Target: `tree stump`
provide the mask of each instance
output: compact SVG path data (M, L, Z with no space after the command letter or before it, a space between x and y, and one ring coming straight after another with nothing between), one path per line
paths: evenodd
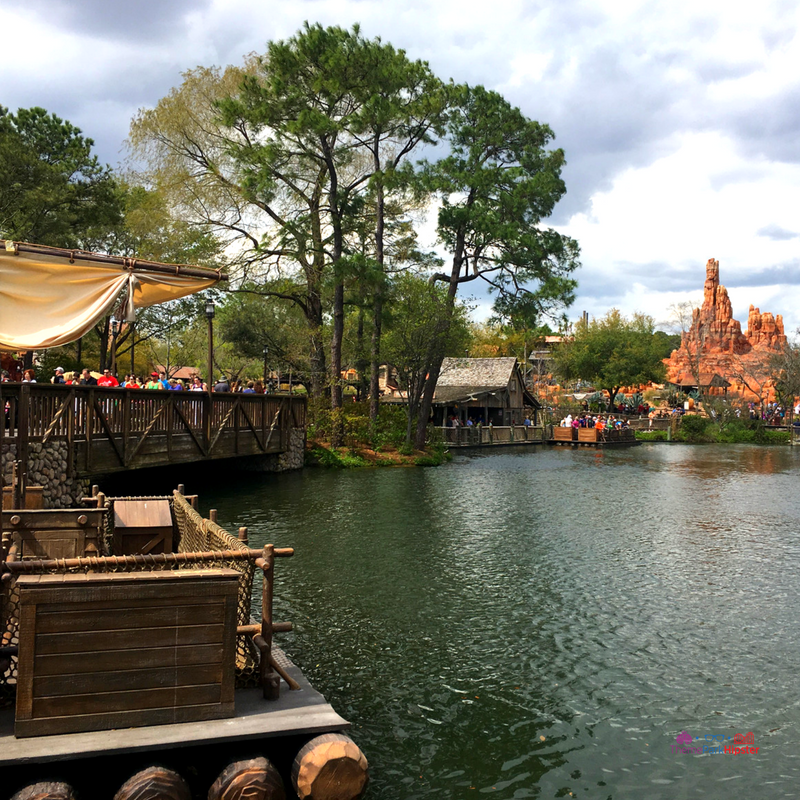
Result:
M42 782L27 786L14 795L10 800L76 800L72 787L65 783L57 782Z
M366 789L368 780L368 762L356 744L348 737L342 734L325 734L310 740L298 753L292 765L292 782L300 800L357 800L362 797Z
M153 766L139 772L126 781L114 796L114 800L191 800L189 789L185 782L177 773L162 767Z
M209 791L207 800L285 800L285 793L282 779L276 768L264 757L232 763L221 773Z

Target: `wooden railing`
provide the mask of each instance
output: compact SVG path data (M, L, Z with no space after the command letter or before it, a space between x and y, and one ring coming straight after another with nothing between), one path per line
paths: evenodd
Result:
M135 467L241 455L281 452L285 448L288 429L305 426L306 398L276 395L186 392L62 385L0 383L0 409L5 414L0 439L9 438L16 440L18 458L24 457L31 442L65 441L70 465L74 463L79 474L114 471Z
M543 427L537 426L513 425L515 426L475 426L445 427L441 428L443 442L451 446L464 447L485 446L531 442L541 442L543 438Z

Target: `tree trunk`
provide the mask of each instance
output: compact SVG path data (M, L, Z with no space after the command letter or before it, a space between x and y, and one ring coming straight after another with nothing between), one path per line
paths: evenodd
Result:
M370 380L369 392L370 396L370 418L373 423L377 420L380 402L379 374L380 368L380 343L382 324L383 298L381 292L377 289L373 307L373 327L371 345ZM388 366L387 368L387 380L388 378Z

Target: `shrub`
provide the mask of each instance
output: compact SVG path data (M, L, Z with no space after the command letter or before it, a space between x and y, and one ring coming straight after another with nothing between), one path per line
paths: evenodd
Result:
M662 430L654 430L640 431L638 430L634 432L637 441L653 442L658 441L668 441L667 432Z

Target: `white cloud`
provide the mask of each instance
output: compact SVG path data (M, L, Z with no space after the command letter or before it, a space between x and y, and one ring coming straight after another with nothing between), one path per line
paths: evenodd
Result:
M13 1L0 9L5 48L0 65L1 102L11 107L41 105L78 125L97 142L101 158L116 163L131 115L141 105L152 105L180 80L180 71L200 65L239 63L247 52L264 52L267 40L290 37L306 20L348 27L359 21L366 36L378 36L429 62L438 75L500 89L529 116L551 124L567 157L567 195L557 209L555 223L579 240L584 255L575 313L603 314L609 307L645 311L662 320L670 304L702 289L706 259L717 257L738 318L745 322L750 302L786 317L788 330L800 326L799 265L796 212L800 195L800 5L779 0L754 6L718 0L679 0L665 5L642 0L566 0L560 3L502 0L489 4L472 0L298 0L292 3L253 3L249 0L147 0L129 5L83 0L67 6L58 0Z

